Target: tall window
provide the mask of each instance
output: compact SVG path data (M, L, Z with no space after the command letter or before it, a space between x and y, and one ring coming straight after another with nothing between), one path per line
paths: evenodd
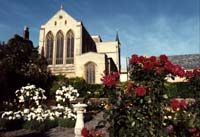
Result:
M53 58L53 46L54 38L52 33L50 32L49 32L46 37L46 55L47 61L49 65L52 64Z
M64 39L63 33L60 31L59 31L56 36L56 41L57 39L56 43L57 45L56 52L56 64L63 64L63 53Z
M67 43L66 58L66 64L73 64L74 62L74 35L72 31L70 30L67 34Z
M89 63L85 65L85 72L86 82L89 84L95 84L95 64L91 62L89 62Z

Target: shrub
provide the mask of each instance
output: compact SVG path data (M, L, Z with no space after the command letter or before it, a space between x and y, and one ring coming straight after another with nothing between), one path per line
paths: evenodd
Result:
M13 120L3 119L5 118L0 118L0 129L9 130L14 130L22 128L22 125L24 121L22 120L17 119Z
M77 77L73 78L68 78L64 76L60 75L58 76L54 76L53 85L52 83L52 88L50 90L50 95L49 99L53 99L51 98L55 96L55 91L63 86L71 85L72 86L79 91L80 97L84 97L86 96L88 91L90 91L95 97L95 91L98 95L96 96L100 97L104 97L105 94L104 94L102 85L98 84L87 84L86 81L82 78Z
M169 98L177 98L175 97L180 98L194 98L195 95L193 94L193 90L190 89L190 83L188 82L180 82L176 83L165 83L166 90L166 94L167 94Z
M73 128L75 127L75 122L77 121L73 118L63 119L65 118L59 118L58 121L58 125L62 127Z
M164 109L168 104L168 98L165 85L167 76L168 77L174 78L175 76L184 77L188 75L189 79L193 77L193 72L191 76L186 73L185 70L178 65L172 64L168 59L166 55L162 55L158 58L153 56L149 57L146 57L135 55L134 54L130 60L130 81L123 88L119 87L118 83L117 74L113 73L104 76L102 80L104 84L105 88L105 92L107 93L109 98L109 102L106 108L105 113L105 117L110 124L109 131L111 137L117 137L150 136L167 136L169 131L170 133L174 127L170 125L163 125L165 112ZM183 133L180 129L183 124L178 124L178 129L184 134L180 134L175 132L174 131L173 136L188 136L187 132ZM177 107L181 107L186 108L186 104L182 100L180 105L174 101ZM199 109L199 108L191 113L192 116L199 115ZM195 126L196 130L199 131L199 128ZM196 116L195 121L199 121ZM193 117L188 117L190 119ZM189 120L184 120L188 122Z

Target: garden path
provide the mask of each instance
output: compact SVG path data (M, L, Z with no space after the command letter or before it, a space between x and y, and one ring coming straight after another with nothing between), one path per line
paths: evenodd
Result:
M42 135L38 133L35 131L28 130L24 129L20 129L20 130L6 132L0 131L0 137L74 137L74 128L69 128L59 127L55 127L57 128L53 128L46 132ZM85 127L90 130L92 130L98 125L99 121L105 120L103 118L103 112L101 112L96 115L94 115L93 119L90 121L85 123ZM106 132L106 127L109 127L108 126L106 123L105 127L101 128L102 127L103 124L100 124L99 129L100 127L103 131L105 133L105 137L109 137L109 134Z

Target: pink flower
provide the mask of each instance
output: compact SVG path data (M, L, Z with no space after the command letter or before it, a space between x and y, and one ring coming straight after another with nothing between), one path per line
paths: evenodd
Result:
M136 95L142 97L146 94L146 89L144 87L140 86L136 88Z
M185 109L187 109L187 104L185 100L183 98L180 102L180 106L184 108Z
M196 132L196 128L190 128L187 130L191 133L192 133Z
M173 125L169 125L167 128L168 131L171 132L174 130L174 126Z

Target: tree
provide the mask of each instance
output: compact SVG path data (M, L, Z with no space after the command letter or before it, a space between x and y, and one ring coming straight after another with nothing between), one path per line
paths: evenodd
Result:
M14 97L15 90L19 89L20 88L28 83L33 84L42 88L45 89L50 88L46 86L51 81L51 76L50 74L47 70L47 63L45 58L39 54L37 48L34 47L32 41L24 39L20 36L16 35L8 41L6 45L0 45L0 97L0 101L7 100L12 100Z

